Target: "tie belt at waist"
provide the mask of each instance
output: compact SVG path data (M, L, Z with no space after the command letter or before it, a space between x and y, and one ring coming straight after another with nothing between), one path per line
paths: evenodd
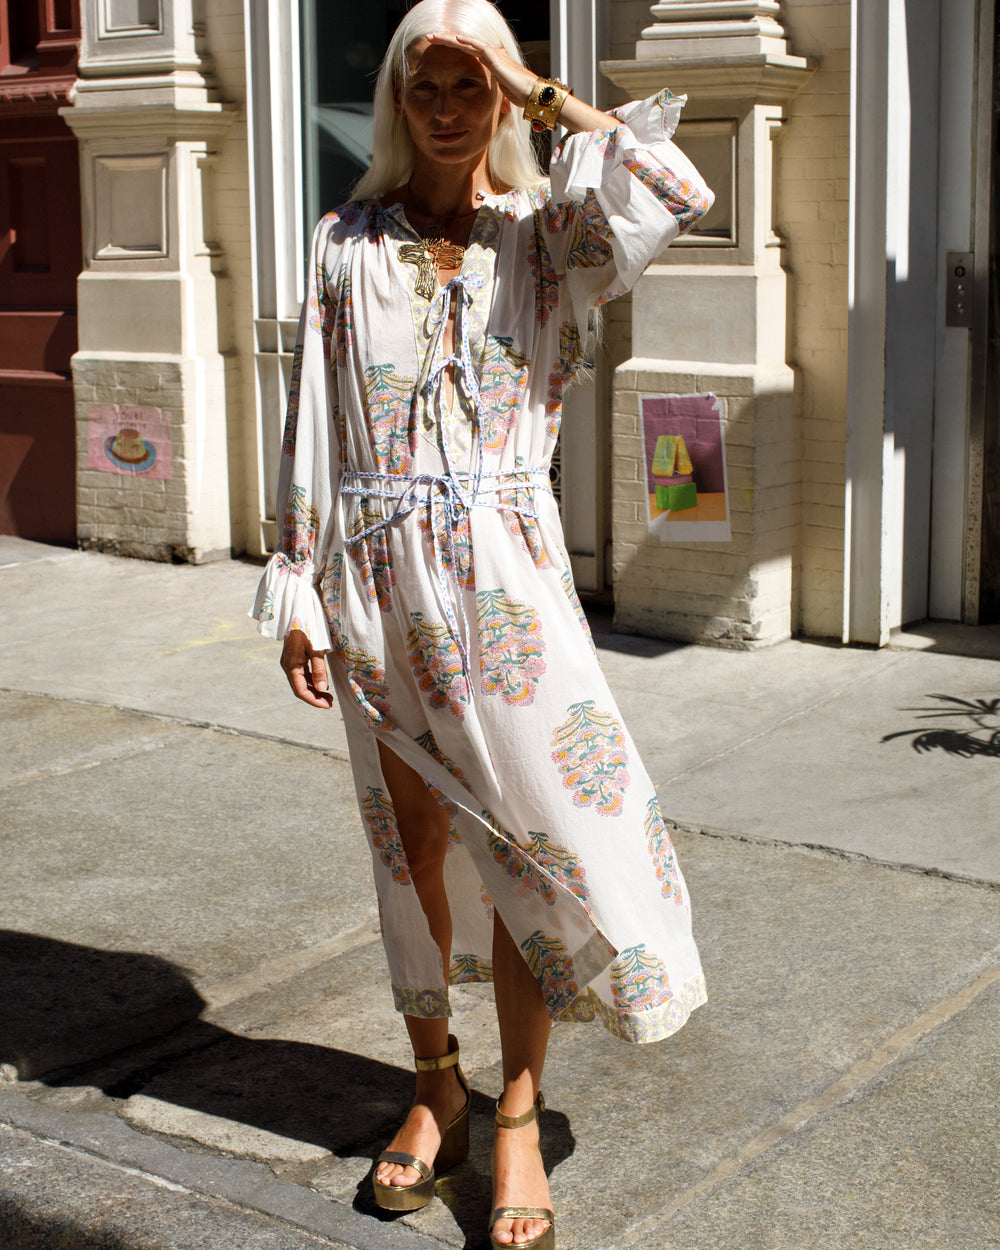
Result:
M382 518L346 539L350 544L357 543L403 519L422 506L428 509L434 561L445 615L462 662L463 671L471 686L472 679L468 651L469 626L462 597L447 569L444 553L452 571L458 568L454 532L461 512L478 506L535 519L538 515L531 497L536 490L552 495L548 470L543 468L489 472L484 470L474 474L447 472L443 474L419 473L410 475L346 471L341 475L340 490L343 495L383 500L393 505Z

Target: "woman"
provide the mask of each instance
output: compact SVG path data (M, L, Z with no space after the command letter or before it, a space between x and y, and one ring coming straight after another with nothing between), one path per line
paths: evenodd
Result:
M283 539L264 576L254 610L264 632L284 639L282 664L295 695L315 708L330 708L326 658L345 721L361 810L370 842L395 1002L405 1019L417 1066L415 1102L372 1177L377 1203L391 1209L417 1209L432 1198L434 1178L467 1152L469 1094L447 1026L449 983L493 979L503 1059L494 1153L493 1246L554 1247L554 1219L538 1143L539 1089L551 1019L598 1020L627 1041L651 1041L675 1031L705 996L684 889L654 793L607 689L575 591L547 472L560 421L562 391L579 363L591 308L627 290L658 251L711 205L711 194L670 139L682 103L667 93L608 116L527 70L509 28L489 0L422 0L402 19L375 88L375 159L350 203L323 218L315 234L284 439L279 491ZM557 120L570 134L545 181L532 155L529 125L553 128Z

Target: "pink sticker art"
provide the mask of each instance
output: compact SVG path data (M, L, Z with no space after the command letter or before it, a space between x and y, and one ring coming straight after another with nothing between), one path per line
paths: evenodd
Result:
M88 467L104 472L157 479L172 479L172 433L170 412L161 409L113 405L95 406L88 410L87 453Z

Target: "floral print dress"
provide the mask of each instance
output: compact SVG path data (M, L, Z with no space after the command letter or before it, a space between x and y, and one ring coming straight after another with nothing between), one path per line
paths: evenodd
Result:
M449 983L491 979L492 917L497 910L542 988L552 1018L600 1022L621 1038L644 1043L674 1032L706 997L685 887L652 786L606 684L574 587L549 473L564 389L579 364L591 308L626 291L660 250L711 206L711 194L671 138L683 100L665 93L617 111L623 129L569 136L554 158L548 187L487 197L474 224L460 274L429 299L417 293L416 237L399 206L356 201L324 217L315 233L283 442L277 515L284 520L281 541L264 574L253 611L264 634L282 638L298 627L327 655L346 726L361 812L370 842L384 939L397 1009L422 1018L449 1015L448 985L407 867L376 745L381 740L422 776L451 818L445 878L454 931ZM444 355L448 310L454 309L454 350ZM454 403L446 402L447 377L454 379Z

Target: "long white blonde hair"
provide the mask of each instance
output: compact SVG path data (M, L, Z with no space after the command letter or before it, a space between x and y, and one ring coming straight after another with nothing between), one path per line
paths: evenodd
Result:
M416 42L430 34L448 32L470 35L501 46L510 56L524 65L523 56L511 29L491 0L422 0L407 13L395 31L379 71L374 94L373 163L353 187L352 200L376 198L406 183L414 169L414 146L404 117L396 109L396 97L408 74L407 51ZM535 189L545 180L532 147L530 125L515 107L500 118L487 152L487 170L494 191L510 188Z

